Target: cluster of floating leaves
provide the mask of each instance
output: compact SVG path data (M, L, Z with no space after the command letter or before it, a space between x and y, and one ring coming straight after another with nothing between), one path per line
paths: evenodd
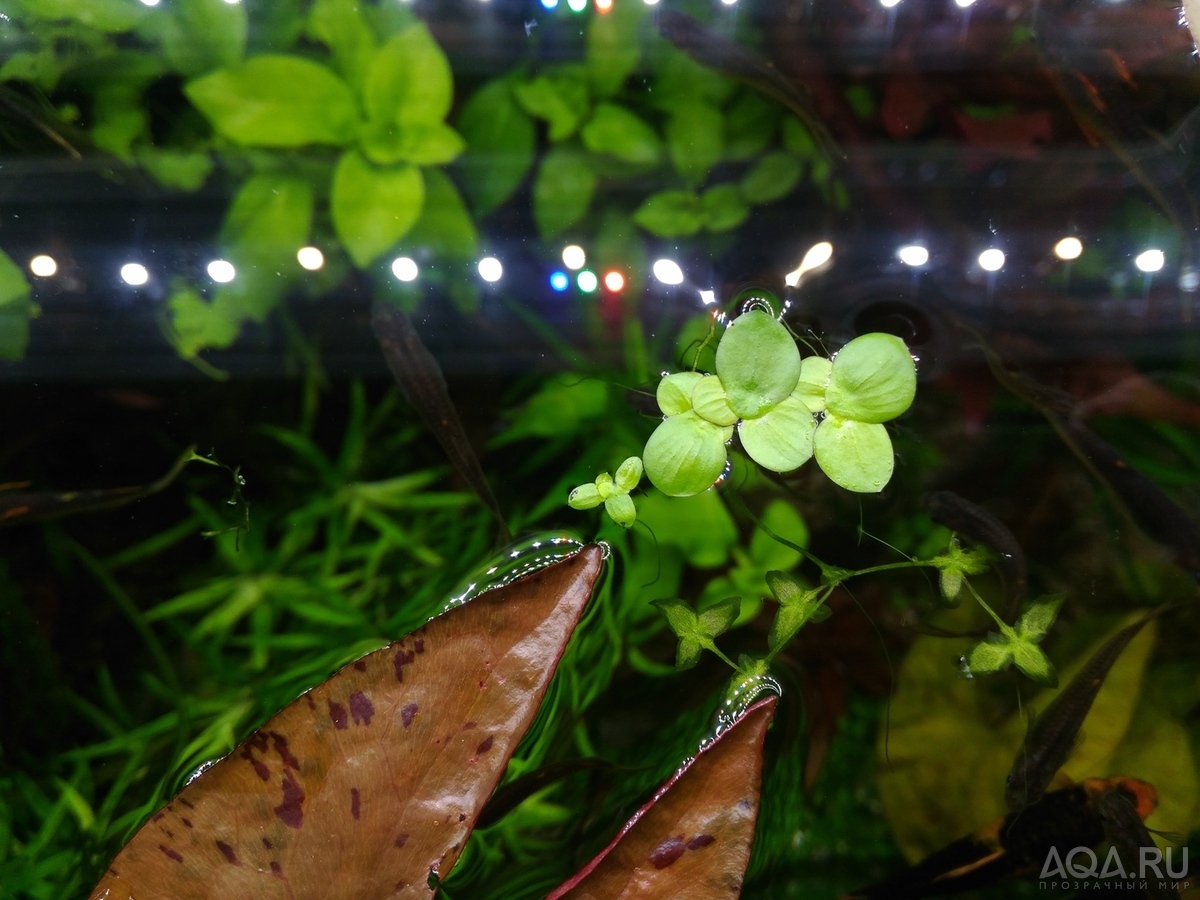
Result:
M895 461L890 439L882 424L906 411L915 396L916 367L902 339L875 332L855 338L831 359L815 355L802 360L795 342L781 322L762 308L751 308L730 323L716 350L714 375L686 371L665 377L658 387L657 400L666 418L647 442L643 457L647 476L661 491L672 496L689 496L707 489L723 472L727 456L726 444L736 427L744 451L763 468L781 473L795 470L815 456L825 474L845 489L862 493L879 492L890 479Z
M736 429L743 449L760 467L780 473L794 471L815 456L819 466L838 486L860 493L880 492L890 479L894 468L894 450L883 423L907 411L915 395L916 366L903 341L892 335L874 332L854 339L831 358L811 356L802 360L794 338L764 303L754 303L728 325L715 351L715 374L692 371L665 375L656 390L656 400L665 418L648 439L641 460L632 456L619 467L615 478L606 472L571 491L568 502L575 509L590 509L603 503L611 518L623 527L631 527L637 515L630 493L639 483L643 469L654 486L668 496L685 497L701 493L720 479L728 467L728 445Z

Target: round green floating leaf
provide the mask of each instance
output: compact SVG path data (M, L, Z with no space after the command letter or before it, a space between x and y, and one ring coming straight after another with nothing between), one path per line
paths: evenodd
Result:
M828 409L839 417L866 423L880 423L896 417L909 408L915 395L916 385L915 365L904 342L898 337L882 333L870 333L851 340L834 358L825 398Z
M738 421L738 415L730 408L725 391L718 377L714 375L706 375L697 382L692 395L693 409L704 419L718 426L732 426Z
M600 504L604 500L597 486L593 482L576 487L569 495L568 504L572 509L583 510L592 508Z
M815 426L814 415L793 393L760 417L743 420L738 428L743 447L752 459L764 468L777 472L788 472L800 467L812 457Z
M725 430L701 418L694 411L666 418L647 441L643 454L646 475L655 486L665 494L677 497L689 496L700 493L712 485L723 472L727 458Z
M660 409L665 416L673 416L692 410L692 394L697 383L704 377L702 373L696 372L683 372L666 376L660 381L656 393L656 399Z
M636 488L641 479L643 471L643 465L641 459L637 457L628 457L617 469L614 480L617 488L626 493Z
M734 320L723 335L716 353L717 374L726 392L729 405L735 413L744 418L757 417L792 393L799 379L801 364L798 350L788 331L780 322L761 310L751 310Z
M826 357L812 356L802 360L799 381L793 393L801 401L814 413L823 411L826 407L825 395L830 379L832 364Z
M854 421L827 414L814 434L814 455L820 467L831 480L847 490L862 493L880 492L890 479L894 465L894 456L891 442L884 425Z
M624 528L630 528L636 520L636 509L633 501L628 494L623 493L612 496L605 501L606 511L616 524Z

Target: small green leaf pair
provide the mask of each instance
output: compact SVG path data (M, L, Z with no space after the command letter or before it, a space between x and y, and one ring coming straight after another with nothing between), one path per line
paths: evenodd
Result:
M1019 670L1040 685L1052 688L1057 686L1058 680L1054 666L1039 645L1055 619L1064 598L1059 595L1039 599L1028 606L1014 628L999 622L1000 633L990 633L984 641L973 647L966 661L966 669L970 675L999 672L1014 663Z
M730 628L737 619L741 601L736 597L730 597L698 614L684 600L674 599L655 600L651 603L665 615L669 626L679 639L677 651L676 668L682 671L693 667L698 663L702 649L708 649L729 664L733 665L715 645L715 638Z
M813 456L832 481L855 492L878 492L890 480L894 464L892 445L882 423L906 411L915 396L915 366L902 340L889 334L865 334L847 344L832 360L816 357L803 360L788 330L768 312L754 308L733 321L722 336L715 355L716 375L688 372L668 376L659 384L657 399L666 419L652 434L643 453L647 475L657 488L672 496L689 496L707 489L723 473L727 460L726 445L736 424L743 448L760 466L779 473L797 469ZM824 414L819 426L815 416Z
M624 528L630 528L636 520L636 508L629 494L640 482L643 470L642 461L637 457L629 457L618 467L615 477L606 472L601 473L592 484L584 484L577 487L569 494L568 503L572 508L579 510L591 509L603 503L606 511L616 524Z
M831 589L826 585L813 589L807 588L794 576L782 571L771 571L765 574L767 582L780 607L768 634L768 645L772 655L789 642L808 621L821 622L831 616L831 610L823 604Z
M946 553L935 557L931 562L939 569L941 595L946 605L951 607L958 606L966 576L980 574L988 568L989 550L983 544L970 550L963 550L956 537L952 536Z

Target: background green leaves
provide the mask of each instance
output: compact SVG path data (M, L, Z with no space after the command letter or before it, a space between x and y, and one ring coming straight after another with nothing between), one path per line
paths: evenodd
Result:
M405 234L418 219L424 202L424 182L420 170L411 164L389 167L374 166L355 150L343 155L334 172L330 204L333 222L338 234L354 262L361 267L375 260Z
M222 135L240 144L268 147L297 147L312 144L346 145L357 136L357 104L351 88L327 67L302 57L278 54L257 56L235 67L218 70L188 83L184 89L188 97Z

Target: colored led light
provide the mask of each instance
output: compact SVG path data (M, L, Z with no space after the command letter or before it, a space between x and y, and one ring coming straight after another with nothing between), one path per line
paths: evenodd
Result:
M898 256L902 262L909 266L916 267L923 266L928 262L929 256L928 250L924 247L919 245L910 245L898 249Z
M551 274L549 281L553 290L560 292L567 290L569 283L569 279L566 273L560 271L556 271Z
M577 285L582 292L589 293L593 292L597 289L599 282L597 276L589 270L584 269L577 274Z
M607 289L612 292L619 292L625 288L625 279L622 273L616 270L611 270L604 275L604 284Z

